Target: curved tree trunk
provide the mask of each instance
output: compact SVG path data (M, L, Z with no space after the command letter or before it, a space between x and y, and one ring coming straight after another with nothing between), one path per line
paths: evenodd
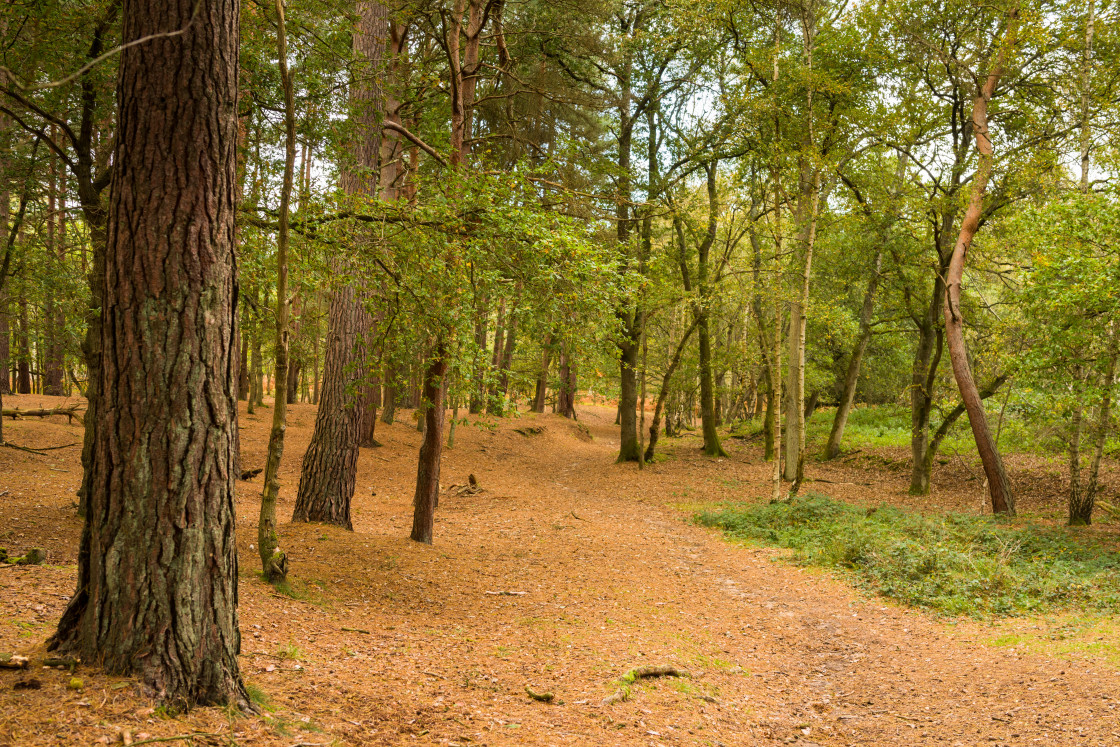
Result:
M239 5L229 1L123 0L124 41L187 25L195 13L193 27L181 36L130 47L121 54L118 87L119 116L109 212L98 380L97 437L91 460L77 591L60 622L51 647L75 653L112 673L138 676L158 699L178 705L248 703L238 668L237 571L234 506L237 357L235 328L237 293L234 235Z
M961 288L967 253L980 224L984 196L992 167L993 157L988 125L988 104L1003 73L1005 46L1001 46L998 58L973 102L972 123L979 161L971 189L970 198L948 268L946 279L944 316L947 342L954 375L972 427L975 442L988 480L993 513L1015 514L1014 498L1004 466L988 424L982 401L973 378L963 332L963 318L960 306ZM1010 12L1007 44L1014 45L1017 26L1017 9Z

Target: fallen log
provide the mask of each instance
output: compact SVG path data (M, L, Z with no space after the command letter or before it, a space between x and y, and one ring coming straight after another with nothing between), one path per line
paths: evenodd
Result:
M56 408L40 408L24 410L17 408L4 408L1 416L16 419L27 417L36 417L43 418L55 415L64 415L68 418L68 422L72 423L74 417L78 417L83 405L79 404L72 405L55 407Z

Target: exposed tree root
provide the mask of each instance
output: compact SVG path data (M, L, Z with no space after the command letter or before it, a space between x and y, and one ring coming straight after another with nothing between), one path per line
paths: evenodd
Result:
M468 483L465 485L454 484L448 487L445 491L445 495L450 496L476 495L484 491L481 487L475 475L471 474L468 477Z

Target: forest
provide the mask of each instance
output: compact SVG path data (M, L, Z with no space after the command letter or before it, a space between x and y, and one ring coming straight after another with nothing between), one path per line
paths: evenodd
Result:
M872 0L0 0L0 745L588 745L1117 744L1120 643L1120 7L1112 0Z

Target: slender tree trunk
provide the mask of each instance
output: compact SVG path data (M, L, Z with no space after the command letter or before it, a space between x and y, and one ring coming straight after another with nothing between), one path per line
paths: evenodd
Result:
M239 325L240 351L240 357L238 387L238 399L244 401L248 400L249 390L249 339L247 335L243 333L243 325Z
M500 415L500 410L495 402L498 385L498 370L502 361L505 336L505 299L500 299L497 311L497 315L490 366L488 370L487 383L485 388L487 393L487 413Z
M482 413L485 402L486 383L485 362L487 354L488 326L488 300L484 297L478 300L475 315L475 342L476 348L473 369L473 384L469 402L469 413L477 415Z
M548 335L543 342L542 347L542 357L541 366L538 373L532 409L536 413L543 413L545 409L548 381L548 373L550 366L552 350L552 336Z
M28 307L28 302L26 296L26 289L21 286L21 293L18 301L19 311L19 327L17 335L18 353L18 373L17 388L19 394L32 394L31 368L30 363L31 356L30 349L30 329Z
M10 345L11 335L9 310L10 306L8 292L5 287L8 277L0 277L0 397L11 393L10 380L11 364L10 357ZM0 243L6 245L9 238L9 230L11 193L4 170L9 166L0 154ZM6 119L0 114L0 137L6 129ZM2 422L0 422L0 443L3 443L2 430Z
M518 321L516 311L516 303L511 311L507 324L506 334L502 352L502 358L499 369L499 377L497 393L499 397L499 405L500 409L497 414L506 415L506 406L509 396L510 381L513 357L516 344L516 338Z
M575 408L575 398L577 391L577 376L575 364L571 360L569 349L565 343L561 349L558 362L559 372L559 388L557 394L557 412L563 416L575 420L577 416Z
M1068 523L1072 526L1090 524L1095 500L1096 469L1092 478L1093 490L1081 490L1081 443L1084 421L1084 402L1079 398L1075 404L1071 424L1072 432L1069 449L1070 483L1068 502ZM1090 168L1091 133L1090 111L1091 97L1092 49L1095 26L1095 0L1089 0L1084 47L1082 51L1081 87L1080 158L1081 169L1080 192L1087 194L1090 188L1089 174ZM1079 371L1075 375L1075 380L1084 383L1089 379L1087 372ZM1104 385L1111 389L1111 379ZM1109 396L1106 392L1104 401L1109 403ZM1103 422L1107 423L1107 414Z
M857 341L852 351L846 372L840 401L836 411L828 440L824 452L824 459L833 459L839 455L845 427L855 398L861 362L871 337L871 324L874 308L874 301L881 275L883 249L881 244L876 252L872 265L872 273L869 279L861 308Z
M1114 319L1111 325L1111 341L1096 427L1093 432L1094 450L1084 497L1084 505L1077 517L1086 524L1090 523L1097 493L1099 488L1099 473L1106 442L1111 426L1111 411L1117 371L1118 358L1120 358L1120 330ZM1072 509L1070 513L1071 524L1073 523L1074 515Z
M278 583L286 579L288 562L286 554L280 549L276 518L276 506L279 494L279 469L283 453L286 427L288 361L290 338L290 305L288 287L288 262L290 209L296 154L296 140L293 81L288 67L286 25L282 0L276 0L277 24L277 48L280 76L285 108L285 162L282 185L277 250L276 327L273 417L268 446L258 527L258 550L264 577L269 583Z
M697 329L700 378L701 412L704 453L710 456L727 456L720 442L716 427L716 419L709 324L712 304L710 281L709 256L716 237L718 225L718 204L716 179L717 163L713 161L705 165L707 173L707 188L709 203L709 221L707 235L698 247L697 280L696 284L698 300L695 310Z
M433 539L434 515L438 500L441 457L443 444L444 400L446 392L446 381L448 353L442 341L437 341L433 357L427 368L423 388L423 400L425 424L424 437L419 456L416 489L414 496L414 516L410 539L430 545Z
M238 667L237 574L234 512L237 352L234 347L237 294L235 242L238 5L227 0L206 3L124 0L122 39L127 42L171 28L189 28L181 37L152 40L121 53L117 95L119 113L108 223L108 247L99 264L104 274L104 323L100 332L98 435L91 462L76 590L50 646L76 654L114 674L135 675L162 701L178 705L248 703Z
M963 332L963 319L960 303L962 279L968 250L979 227L987 183L991 173L993 158L988 126L988 104L1003 73L1006 47L1001 46L998 58L973 103L972 124L979 160L968 203L947 272L944 311L946 335L954 375L972 427L974 438L988 481L994 513L1015 514L1014 496L1001 458L989 428L981 399L972 375ZM1008 14L1009 25L1005 42L1007 46L1015 46L1019 11L1014 9Z
M649 429L649 441L645 451L644 458L646 462L651 462L654 457L659 437L662 414L671 389L672 377L682 360L684 351L691 336L698 326L698 322L694 316L693 321L685 331L677 345L662 379L662 383L659 391Z
M911 436L912 470L909 494L914 495L928 495L930 488L930 473L924 467L929 451L929 424L934 402L934 396L937 373L943 352L944 334L938 322L942 315L942 308L945 296L943 279L947 263L942 259L940 266L941 270L934 279L932 295L925 316L920 318L919 337L914 359L910 392L911 396Z

